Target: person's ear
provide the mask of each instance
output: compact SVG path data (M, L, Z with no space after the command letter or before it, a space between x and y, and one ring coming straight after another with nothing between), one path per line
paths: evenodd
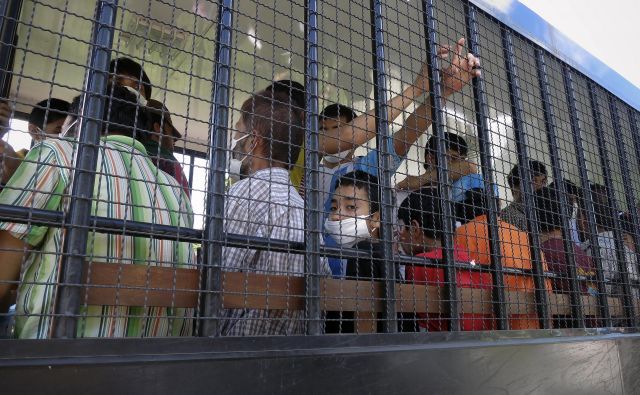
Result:
M33 124L29 123L28 126L28 131L31 138L36 141L40 140L41 136L37 126Z
M380 211L376 211L376 212L371 214L371 215L367 221L368 226L371 233L380 228Z
M422 230L422 228L420 224L417 220L412 220L409 228L411 239L412 244L420 244L423 238L424 234Z

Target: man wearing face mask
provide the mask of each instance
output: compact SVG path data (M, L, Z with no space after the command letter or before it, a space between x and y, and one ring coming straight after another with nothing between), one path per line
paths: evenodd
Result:
M304 119L287 104L287 96L269 91L261 91L253 95L242 105L240 118L233 134L231 167L238 168L242 179L229 188L225 206L224 229L226 233L303 243L305 239L304 214L304 202L289 180L289 169L297 157L304 138ZM299 310L226 309L223 314L223 321L220 329L221 335L236 336L271 335L286 335L301 334L305 332L304 312ZM294 276L303 276L305 263L303 254L263 251L246 248L224 247L222 266L227 270ZM320 274L331 275L326 259L321 259Z

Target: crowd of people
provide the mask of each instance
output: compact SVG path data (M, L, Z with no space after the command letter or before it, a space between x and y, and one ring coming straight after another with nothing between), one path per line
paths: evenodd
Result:
M101 125L103 137L99 146L91 215L187 228L194 226L189 183L173 154L175 142L182 138L164 104L152 98L152 83L142 67L130 58L112 60ZM303 243L308 235L305 229L305 87L294 81L280 80L253 94L241 105L239 119L230 132L228 176L234 181L225 194L224 233ZM360 250L358 258L321 257L318 276L379 281L391 275L399 282L444 286L443 268L396 264L394 273L386 273L380 238L381 216L378 152L370 149L365 156L355 155L356 149L375 137L377 120L373 111L362 115L341 103L325 106L319 117L319 192L323 213L323 245ZM437 137L429 138L423 155L424 174L408 177L397 185L398 208L393 218L396 232L392 249L394 256L408 255L436 261L443 260L444 221L452 221L455 261L487 267L491 262L487 205L482 174L469 158L469 147L463 135L445 132L446 158L452 185L450 201L454 218L443 215L438 176ZM16 152L3 140L0 204L64 212L69 202L69 190L73 177L74 137L93 120L81 120L81 96L69 103L52 97L37 104L29 118L29 131L34 142L29 152ZM0 221L0 250L4 259L0 269L0 313L6 312L12 295L17 286L15 332L19 338L47 338L50 334L65 235L62 228ZM591 186L598 232L596 247L587 234L584 195L572 182L563 180L573 211L570 218L573 254L580 279L580 292L596 294L594 254L599 253L609 294L620 295L620 274L614 243L611 207L601 185ZM83 306L79 316L78 337L135 337L191 335L193 329L194 309L114 306ZM198 265L192 243L90 231L86 256L96 262L137 264L195 269ZM548 290L568 293L568 261L565 251L557 183L548 184L546 166L539 161L529 161L535 214L538 220L544 269L559 275L545 283ZM533 262L519 168L515 166L507 179L514 200L498 215L499 253L504 267L523 271L504 275L506 290L535 290L531 269ZM421 98L430 91L427 69L424 65L414 82L387 103L389 121L395 120L413 103L415 109L392 136L391 171L397 171L413 145L431 124L430 104ZM244 309L225 309L220 318L219 335L234 336L301 334L306 331L303 311ZM306 271L304 254L224 246L220 265L224 270L302 277ZM451 57L450 66L442 70L443 94L445 99L480 75L479 60L471 54L464 54L464 39L460 39L453 50L442 48L440 56ZM449 323L445 314L400 315L401 330L447 331ZM487 270L458 270L455 280L461 288L492 289L492 273ZM326 333L353 332L353 312L326 312ZM462 312L462 330L487 330L495 328L494 317ZM511 329L536 329L540 324L536 314L510 314ZM626 237L624 251L630 279L639 281L634 242ZM0 121L6 130L12 109L5 103L0 104ZM558 326L565 325L562 317L555 317ZM626 226L624 234L633 234L633 228Z

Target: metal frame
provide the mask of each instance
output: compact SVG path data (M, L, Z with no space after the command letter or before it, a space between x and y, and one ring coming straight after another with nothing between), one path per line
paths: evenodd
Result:
M61 267L60 286L56 295L55 316L52 336L58 338L74 338L76 334L77 319L80 306L80 285L86 254L96 166L98 158L103 116L107 87L111 50L115 28L115 22L118 0L104 0L97 3L92 40L92 46L86 90L83 94L81 116L79 121L78 146L74 160L74 169L71 187L71 199L68 213L64 220L65 234Z
M598 242L596 220L588 174L586 166L578 166L579 174L583 193L583 197L586 207L584 207L588 226L589 240L595 252L592 257L596 268L596 275L598 291L598 301L600 308L600 314L605 326L611 326L612 324L606 290L599 244ZM583 145L581 124L576 105L576 100L573 79L573 74L569 66L563 64L562 70L563 74L563 79L569 111L571 129L578 163L586 163Z
M374 97L376 120L376 138L379 169L378 170L378 179L381 192L380 197L381 217L380 236L383 246L381 257L384 261L384 287L385 299L383 317L384 329L385 333L394 333L398 331L396 307L395 286L395 264L391 246L393 235L392 223L393 219L393 202L391 182L391 153L393 149L393 143L390 133L388 114L386 101L387 95L387 77L385 63L385 55L383 1L379 0L370 0L370 7L372 50L372 58L374 82Z
M306 0L305 10L306 14L305 33L306 70L305 75L306 109L305 175L306 206L305 215L305 228L310 234L306 241L305 262L305 283L306 287L305 298L305 317L307 325L307 335L317 335L323 332L322 314L320 303L320 284L319 271L321 258L320 254L321 240L323 231L322 222L323 203L320 199L319 170L320 155L318 151L319 147L319 130L318 87L318 0Z
M567 261L571 298L573 321L579 327L585 326L585 319L580 296L580 286L577 279L578 277L574 247L569 225L569 219L571 211L568 208L567 194L566 190L559 157L559 152L557 141L555 118L553 107L551 101L551 96L547 73L545 57L542 51L537 47L535 53L537 70L543 108L544 120L552 166L553 178L556 183L558 192L560 193L560 210L561 222L564 250Z
M220 264L222 260L222 249L224 241L223 233L225 178L227 156L229 96L233 10L233 0L224 0L219 4L218 13L218 27L216 43L216 63L212 99L210 145L209 159L210 169L206 215L206 221L203 244L203 261L207 278L206 282L207 286L204 301L204 314L201 335L206 336L214 336L218 331L218 319L222 305L222 300L220 292L222 285L222 274Z
M549 328L550 315L544 280L542 274L544 273L543 262L540 246L539 228L534 208L532 178L529 166L529 159L527 137L524 128L524 111L522 107L522 100L513 45L512 33L503 27L501 31L502 35L502 43L509 88L509 93L513 123L513 128L517 147L520 182L524 204L532 256L537 306L541 327ZM571 296L572 306L576 306L574 299L578 297L573 291Z
M22 0L5 0L0 3L0 98L8 98L11 85L15 51L17 40L17 26L22 7Z
M75 174L71 190L71 204L68 213L0 206L0 216L19 222L64 227L66 232L61 286L57 296L53 337L74 338L80 304L79 291L89 229L102 232L153 237L204 243L204 265L208 270L200 335L216 336L221 303L220 292L222 281L220 265L223 245L248 247L305 254L307 271L306 312L309 335L319 335L322 331L317 272L321 255L358 256L361 252L322 247L320 241L322 229L318 182L318 0L307 0L305 8L306 90L307 99L306 178L308 206L306 224L313 237L306 244L226 234L223 230L227 134L234 2L225 0L219 5L216 62L212 99L209 161L210 167L205 231L127 221L96 217L90 215L102 116L118 0L102 0L97 6L86 90L84 94ZM385 260L385 332L396 332L395 264L403 263L444 268L452 332L460 329L456 277L456 269L480 270L480 268L455 263L453 253L453 214L450 201L451 187L445 155L444 114L433 0L422 0L430 85L430 96L434 133L437 138L438 179L444 219L444 264L406 257L392 259L391 243L393 210L390 163L393 145L388 124L385 54L384 5L381 0L371 0L372 53L374 68L376 125L381 195L383 256ZM524 113L511 30L503 25L502 39L511 103L528 227L530 232L538 314L543 328L550 328L550 314L543 280L559 276L544 272L539 246L538 225L533 206L526 136L523 126ZM504 308L504 273L522 274L526 271L502 267L498 242L498 218L489 140L488 108L484 82L481 78L473 81L474 98L489 219L491 266L493 277L493 305L499 329L508 329L508 315ZM537 47L536 61L555 180L562 180L553 114L545 64L545 52ZM589 80L588 88L607 190L611 195L613 209L617 211L609 165L594 83ZM563 63L563 72L573 137L580 164L585 162L571 69ZM572 251L565 236L565 251L570 260L571 300L574 321L580 326L584 326L577 275ZM634 226L639 227L639 222L631 189L625 148L621 137L614 133L625 186L626 201L633 209ZM480 37L476 6L467 1L465 5L466 27L472 53L480 54ZM587 198L588 221L593 245L597 249L597 232L586 167L579 167L581 182ZM606 325L611 325L600 258L596 256L601 313ZM629 279L627 275L623 280L625 313L633 326L637 325L631 298ZM619 219L614 216L617 253L624 277L626 271ZM640 155L640 138L634 109L628 108L628 114L636 153ZM560 181L563 235L568 235L568 212L564 185ZM620 127L615 98L608 96L614 129ZM10 26L5 15L2 25L0 54L7 50L5 35ZM0 77L5 81L11 73L8 65ZM636 233L635 242L640 245L640 235ZM20 1L2 4L19 5Z
M622 136L622 129L615 99L609 94L607 94L609 107L614 134L614 138L623 180L623 187L628 208L632 218L634 229L640 229L640 222L638 218L637 203L633 195L632 180L630 176L631 172L627 158L627 154ZM633 235L633 244L640 247L640 234L636 231ZM636 250L636 265L640 256L640 250Z
M623 307L628 324L633 326L637 326L637 317L635 316L624 249L622 232L618 215L619 210L613 184L612 172L609 163L609 155L604 134L605 133L600 115L596 88L591 81L587 81L587 87L592 114L601 165L603 169L603 175L606 191L610 204L609 209L613 218L614 228L614 239L618 264L618 271L621 277L623 293Z
M496 185L491 157L489 130L489 111L487 103L486 91L483 76L472 80L480 153L481 165L484 183L484 193L487 206L489 245L493 286L492 292L494 312L499 330L509 330L508 314L504 307L505 301L504 270L502 265L498 222L498 197L495 192ZM477 10L471 2L467 1L465 5L465 19L469 46L471 53L481 58L479 27L477 19Z
M437 32L436 28L435 7L432 0L423 0L422 2L425 31L425 46L427 50L427 60L429 79L429 96L431 107L433 133L437 140L437 148L436 152L438 188L441 204L443 223L443 257L446 265L444 269L445 291L448 303L450 331L460 331L460 315L458 303L457 281L455 265L453 233L454 235L454 216L451 198L451 183L446 155L445 126L445 113L442 104L443 97L440 62L438 56Z

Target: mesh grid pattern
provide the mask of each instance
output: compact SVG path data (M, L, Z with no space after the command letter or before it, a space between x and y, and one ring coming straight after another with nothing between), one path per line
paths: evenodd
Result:
M0 268L0 333L9 338L219 336L257 336L618 327L637 329L640 301L638 255L640 239L637 197L640 190L640 136L637 111L569 65L468 2L455 0L393 1L223 1L181 0L115 1L26 0L5 10L0 48L1 139L0 252L6 264Z

